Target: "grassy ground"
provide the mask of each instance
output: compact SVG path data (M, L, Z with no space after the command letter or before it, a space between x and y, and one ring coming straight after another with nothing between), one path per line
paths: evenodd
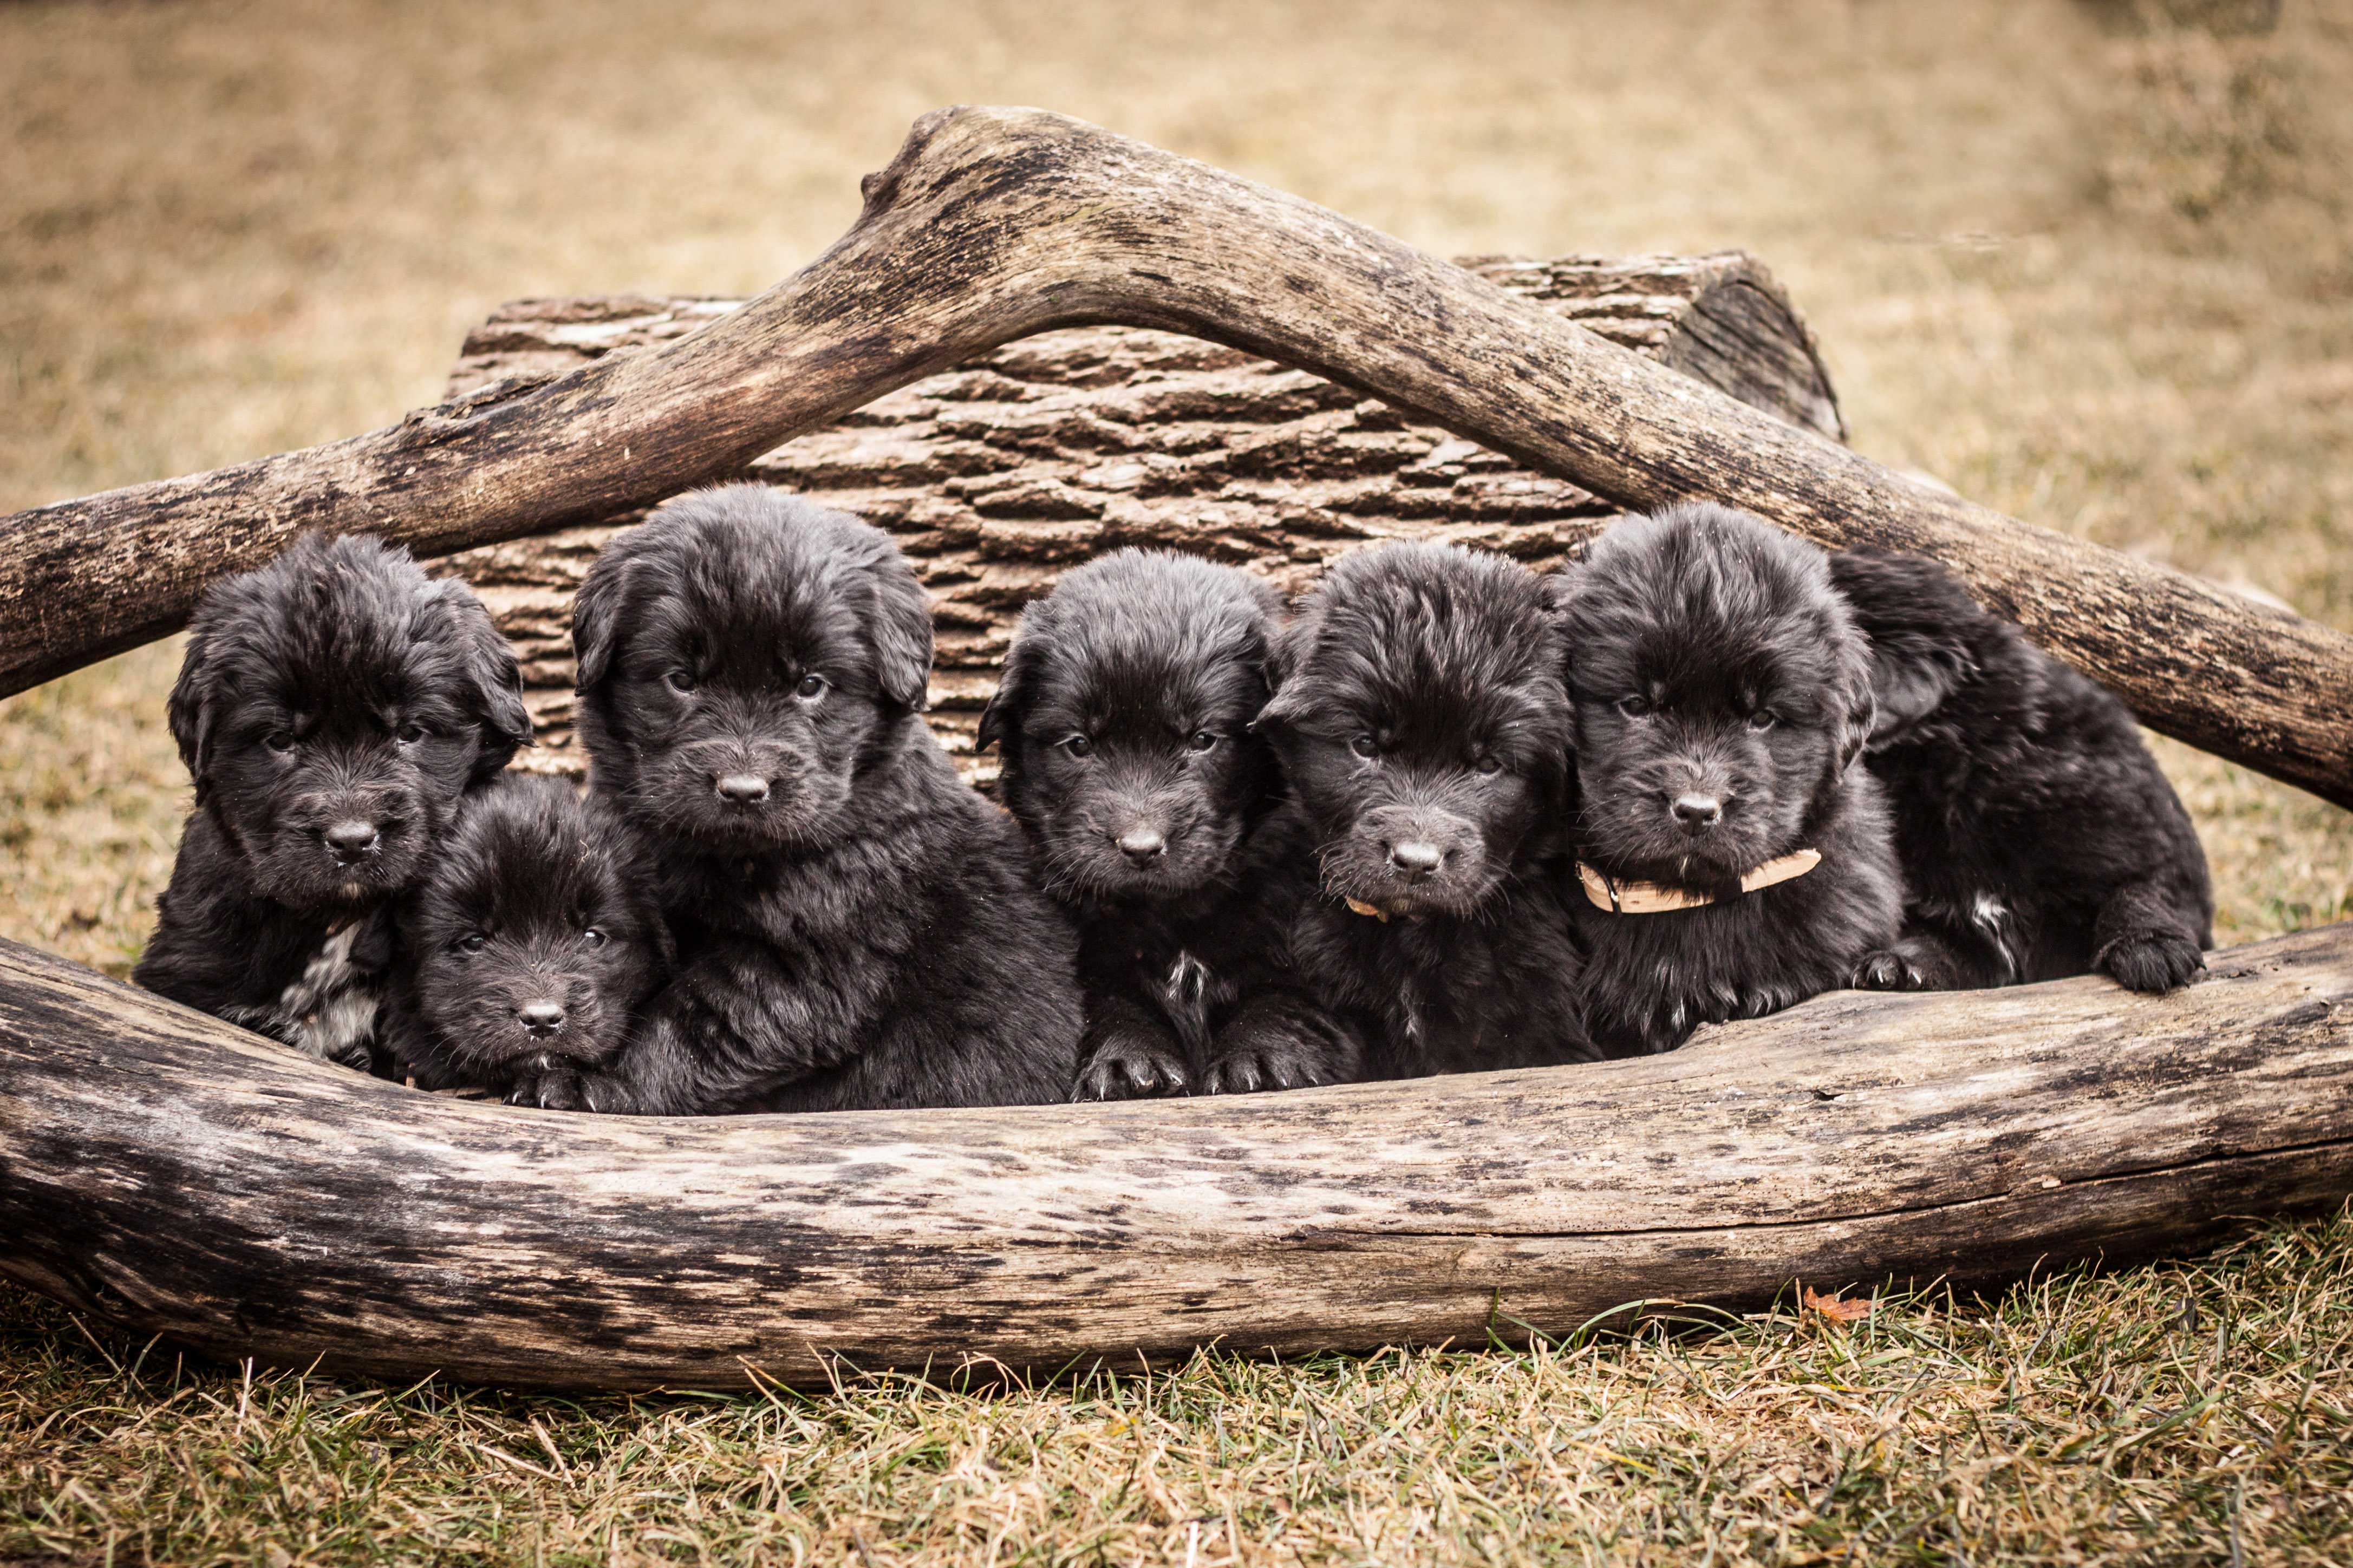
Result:
M1770 260L1820 331L1860 447L2011 512L2255 588L2348 629L2353 621L2353 17L2295 0L2273 35L2222 35L2166 20L2186 4L1420 5L237 5L0 6L0 510L300 445L382 424L435 394L462 329L505 297L575 290L750 291L817 253L853 216L856 174L881 164L915 113L951 100L1031 102L1070 110L1305 194L1440 252L1753 248ZM1852 1537L1870 1558L2347 1562L2353 1226L2274 1227L2221 1258L2038 1285L1996 1305L1905 1303L1852 1330L1780 1315L1687 1340L1616 1339L1542 1353L1402 1354L1277 1368L1212 1357L1168 1378L990 1396L864 1382L830 1399L564 1403L241 1376L83 1335L51 1307L0 1292L0 1553L207 1561L771 1555L775 1560L1808 1559ZM142 942L185 795L160 717L176 651L163 644L0 704L0 931L122 973ZM2207 836L2231 942L2353 913L2353 817L2168 743L2160 752Z

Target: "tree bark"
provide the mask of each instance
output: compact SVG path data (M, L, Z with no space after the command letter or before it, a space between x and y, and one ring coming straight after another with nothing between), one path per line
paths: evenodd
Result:
M0 696L174 628L206 582L263 561L305 528L378 531L431 554L606 519L728 471L890 391L1012 341L1056 327L1116 322L1200 336L1326 376L1619 503L1646 507L1693 496L1744 506L1823 542L1920 550L1947 561L2042 642L2120 691L2151 726L2346 805L2353 804L2353 638L2167 568L2020 523L1894 472L1616 346L1479 279L1309 204L1071 120L1034 110L958 109L925 116L888 168L865 181L866 205L852 230L806 270L709 328L649 353L611 357L547 383L494 389L343 442L20 513L0 525Z
M1289 1353L1572 1331L1596 1315L1645 1298L1754 1307L1797 1278L1820 1288L1897 1282L1994 1285L2038 1269L2212 1243L2242 1217L2335 1206L2353 1189L2353 926L2339 925L2216 955L2208 982L2160 999L2135 996L2094 977L1994 992L1901 996L1837 993L1776 1017L1706 1031L1672 1056L1609 1064L1194 1100L979 1110L675 1120L568 1116L436 1098L335 1069L45 954L0 942L0 1269L133 1336L161 1335L211 1353L405 1380L437 1372L462 1380L588 1388L822 1382L830 1361L943 1371L971 1356L1029 1371L1181 1357L1201 1344Z
M928 719L970 780L987 784L997 765L974 752L974 732L1020 609L1070 566L1123 544L1175 548L1247 566L1293 592L1341 549L1385 537L1436 538L1482 545L1548 568L1621 509L1314 375L1192 337L1105 326L1046 332L886 395L839 422L762 455L743 472L860 515L893 532L932 593L938 634ZM1833 440L1844 435L1836 399L1810 332L1762 265L1739 252L1695 258L1475 259L1461 264L1585 328ZM475 586L522 657L539 746L520 760L538 771L577 773L585 762L573 747L570 602L601 544L642 511L607 522L459 552L436 563ZM452 399L513 376L564 374L598 358L671 342L740 306L738 300L618 296L515 301L470 333L448 384Z

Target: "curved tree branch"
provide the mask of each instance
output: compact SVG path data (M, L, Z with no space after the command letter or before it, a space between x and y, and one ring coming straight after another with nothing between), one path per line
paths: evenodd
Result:
M2136 997L2098 978L1947 995L1832 994L1776 1017L1707 1031L1673 1055L1607 1064L1174 1102L687 1120L566 1116L429 1097L296 1057L246 1033L30 950L0 942L0 1270L138 1336L160 1334L217 1354L406 1379L430 1372L515 1384L613 1388L824 1380L828 1360L944 1369L962 1353L1046 1372L1087 1359L1177 1358L1204 1344L1291 1352L1511 1335L1510 1319L1556 1333L1638 1298L1757 1305L1796 1277L1822 1288L1896 1279L1994 1285L2035 1268L2210 1244L2246 1215L2335 1206L2353 1189L2353 925L2215 954L2210 981L2163 998Z
M1058 326L1111 322L1165 328L1227 342L1366 390L1537 468L1632 507L1703 495L1744 506L1822 542L1919 549L1946 559L2043 644L2121 691L2150 725L2336 801L2353 805L2353 638L2177 572L2020 523L1905 478L1653 365L1452 267L1322 208L1081 122L1036 110L963 109L926 115L888 168L865 181L866 206L849 233L805 270L710 328L654 353L614 358L551 382L413 414L396 426L322 447L21 513L0 524L0 695L177 626L206 581L260 562L301 529L374 530L434 553L607 516L703 481L896 387L1009 341Z

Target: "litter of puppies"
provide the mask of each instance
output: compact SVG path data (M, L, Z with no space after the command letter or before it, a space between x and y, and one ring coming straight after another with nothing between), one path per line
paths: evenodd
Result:
M912 566L881 531L763 486L737 484L679 497L602 553L573 609L587 791L501 772L529 735L514 659L473 595L373 540L311 538L205 595L169 711L196 795L139 984L325 1058L429 1089L469 1089L552 1110L657 1114L1000 1104L1228 1092L1587 1061L1675 1048L1699 1026L1780 1010L1829 989L1974 988L2097 971L2140 991L2188 984L2210 939L2211 896L2197 837L2118 699L2035 649L1930 560L1826 553L1746 515L1702 504L1621 521L1556 576L1459 547L1393 542L1342 557L1292 610L1246 573L1172 554L1123 551L1071 573L1026 613L980 735L1001 752L1003 809L961 782L922 717L933 649L930 607Z

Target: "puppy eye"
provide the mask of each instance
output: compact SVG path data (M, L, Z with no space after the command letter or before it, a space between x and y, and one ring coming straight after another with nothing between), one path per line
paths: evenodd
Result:
M396 736L402 743L413 745L422 742L430 732L427 726L419 722L412 721L400 727Z
M1206 752L1214 749L1219 742L1219 738L1215 732L1206 730L1202 730L1194 733L1190 740L1190 749L1195 752Z
M1478 758L1474 765L1477 772L1482 775L1494 775L1502 771L1501 760L1493 755L1483 755Z
M797 689L797 695L803 700L814 700L822 695L827 689L828 683L822 676L811 674L805 677Z
M1075 733L1065 738L1061 744L1071 756L1082 759L1092 753L1092 739L1083 733Z
M290 731L279 730L268 733L264 738L264 743L269 750L282 754L293 752L297 743L296 737Z
M1778 715L1771 710L1761 709L1750 714L1747 721L1750 729L1760 732L1771 730L1778 723Z
M582 940L590 948L599 948L605 945L608 940L607 934L598 928L590 927L584 930L582 933Z
M1629 696L1620 700L1617 704L1618 710L1626 717L1638 718L1647 715L1652 710L1652 705L1648 700L1640 696Z
M480 932L470 932L455 940L450 945L451 951L465 954L472 954L480 952L487 944L487 937Z
M691 693L695 689L697 683L694 674L690 670L683 668L674 668L668 673L665 679L668 684L672 689L681 693Z
M1378 756L1379 747L1375 737L1368 733L1363 733L1355 737L1350 742L1351 750L1359 757L1371 759Z

